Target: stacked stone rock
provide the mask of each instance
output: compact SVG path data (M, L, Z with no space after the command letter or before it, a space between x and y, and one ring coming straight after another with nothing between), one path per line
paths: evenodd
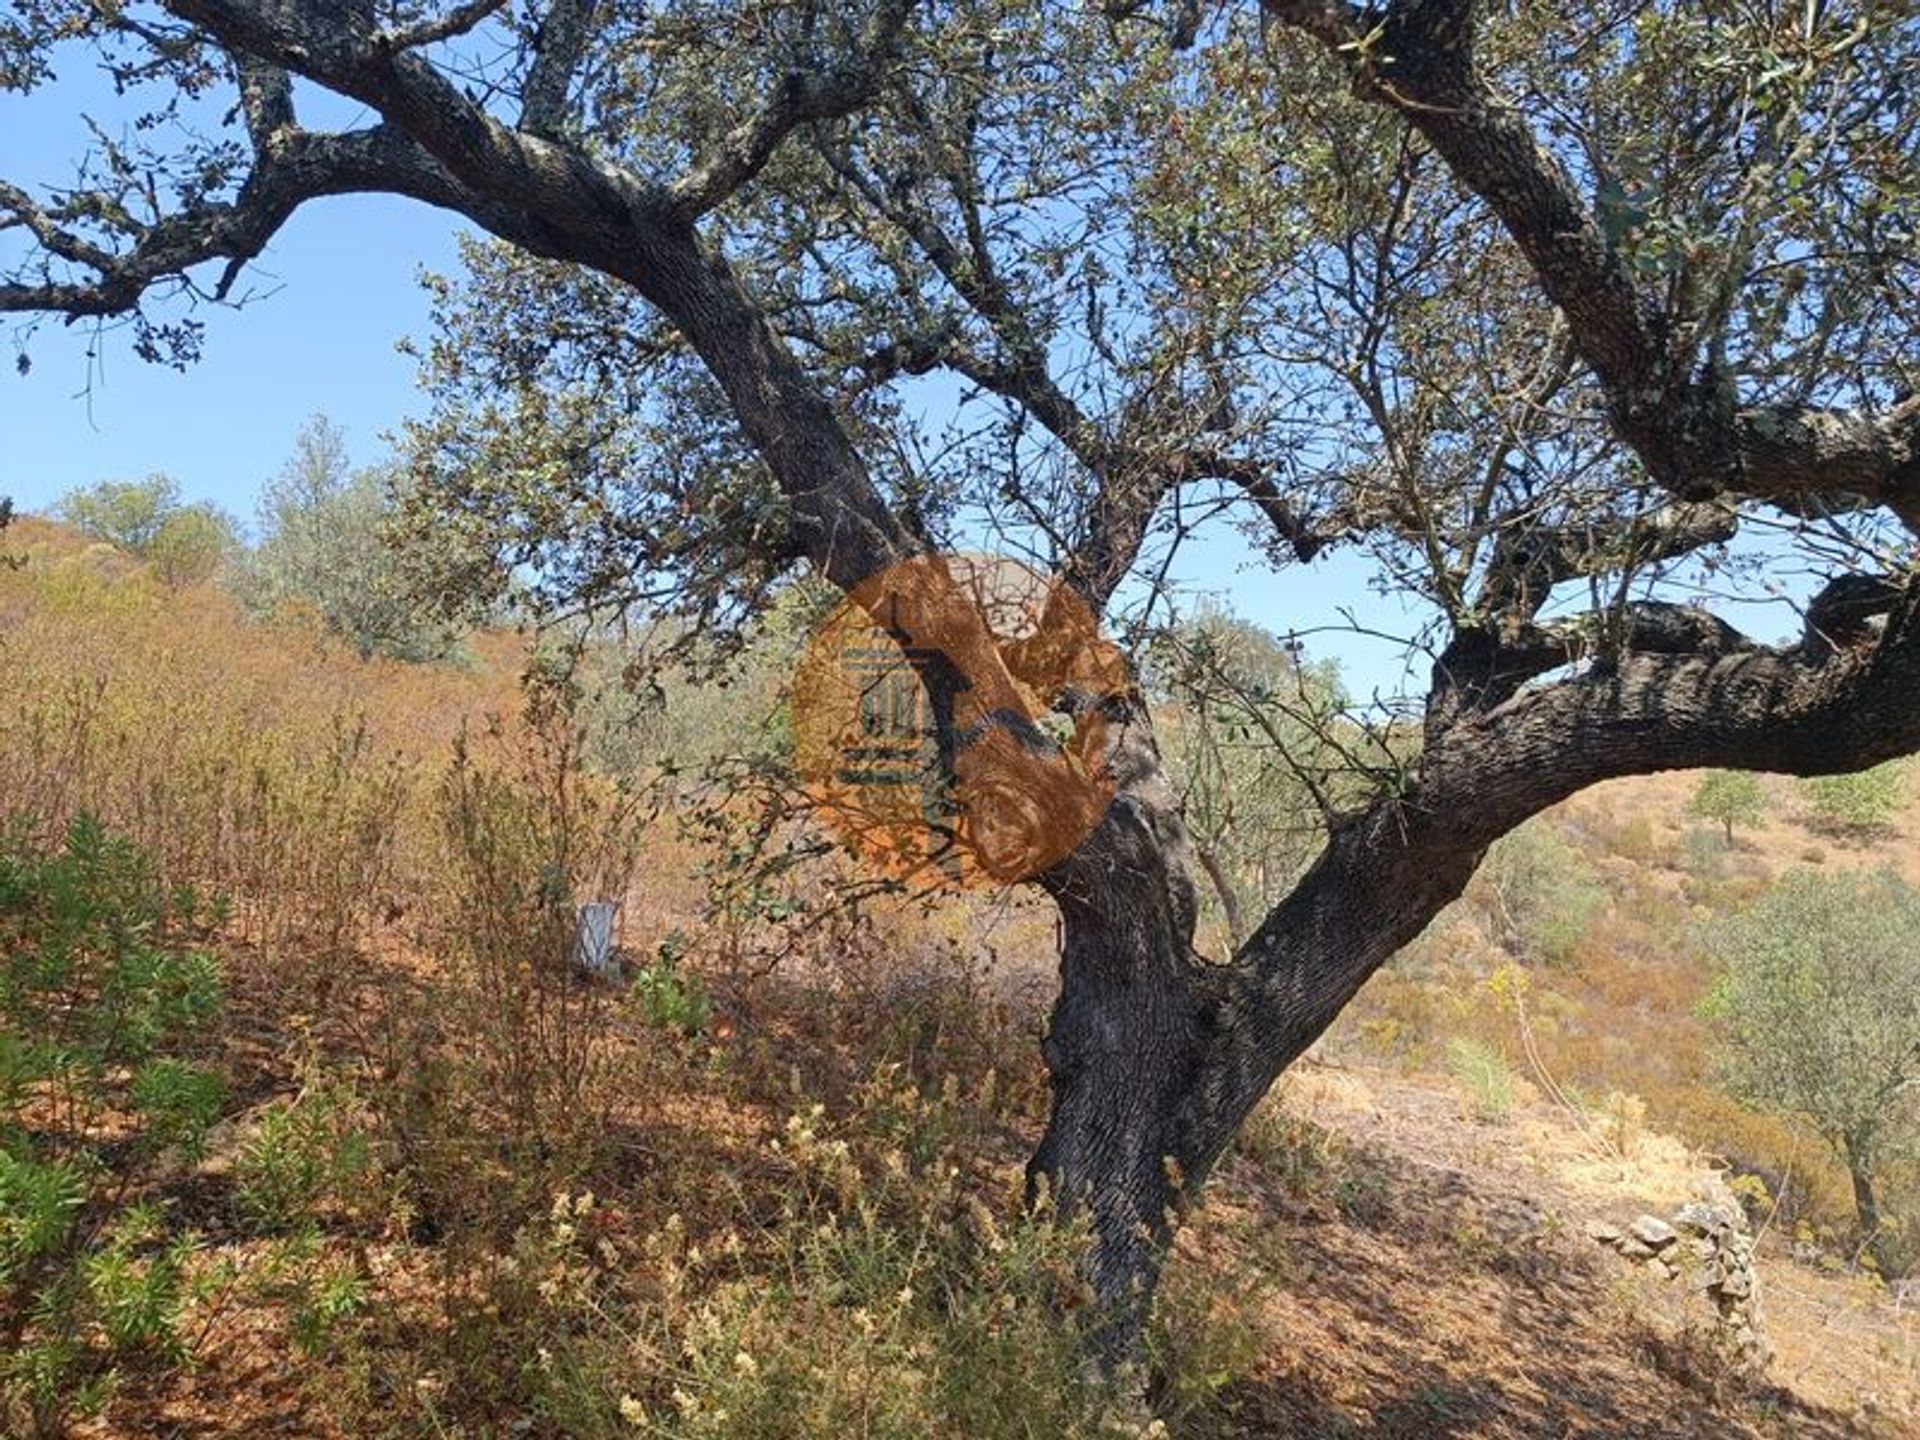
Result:
M1670 1280L1686 1275L1714 1306L1719 1333L1740 1366L1755 1370L1763 1368L1770 1354L1762 1334L1752 1239L1738 1203L1694 1202L1683 1206L1669 1222L1652 1215L1642 1215L1624 1229L1604 1222L1590 1228L1592 1237L1628 1260L1644 1265Z

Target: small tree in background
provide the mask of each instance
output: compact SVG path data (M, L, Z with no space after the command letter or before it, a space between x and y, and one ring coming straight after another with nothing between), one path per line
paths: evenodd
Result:
M1904 802L1904 774L1899 762L1889 762L1865 771L1803 779L1800 790L1808 801L1814 826L1823 830L1860 837L1883 835L1891 830Z
M182 508L163 523L144 554L163 583L176 588L212 579L226 560L240 552L241 546L230 519L213 507L199 505Z
M1757 778L1747 771L1710 771L1702 780L1691 801L1690 808L1694 815L1723 823L1728 844L1733 844L1735 824L1751 825L1762 819L1766 812L1766 796Z
M168 475L156 473L139 482L108 481L70 492L55 505L56 516L91 538L110 544L151 563L162 582L177 587L209 579L241 547L235 524L224 511L208 502L183 503L178 483Z
M1849 1172L1860 1227L1873 1256L1886 1268L1891 1258L1875 1188L1883 1162L1920 1118L1920 893L1891 873L1828 875L1803 870L1788 875L1756 905L1708 930L1709 947L1722 969L1701 1010L1722 1027L1725 1043L1717 1061L1731 1092L1755 1106L1806 1118L1842 1159Z
M1490 849L1476 887L1483 894L1497 940L1516 958L1534 963L1561 965L1569 959L1607 897L1585 860L1546 826L1527 825L1503 838Z
M105 481L91 487L71 491L55 504L55 516L84 534L139 555L157 538L165 521L182 506L178 483L170 476L156 472L140 482Z
M260 614L291 607L307 606L363 655L382 654L407 661L443 658L453 646L453 634L424 613L415 587L407 581L404 560L385 535L390 507L385 479L378 470L352 469L342 431L328 417L316 415L298 432L293 454L279 473L264 484L258 509L262 540L252 556L240 588L248 607Z

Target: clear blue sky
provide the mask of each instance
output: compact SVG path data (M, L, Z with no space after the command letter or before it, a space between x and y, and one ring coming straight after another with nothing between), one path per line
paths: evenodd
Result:
M395 351L396 340L426 331L426 303L415 278L422 267L452 269L455 219L415 203L383 197L345 197L318 202L298 212L248 274L260 297L242 310L205 306L196 314L207 326L204 360L182 375L134 357L125 337L45 319L27 345L34 367L24 379L12 369L25 317L0 316L6 343L0 351L0 494L10 494L23 509L37 511L74 486L164 471L176 477L189 497L214 501L249 519L257 488L284 460L297 427L312 413L324 410L345 428L357 456L374 459L381 433L411 408L413 363ZM115 132L126 109L71 49L71 67L52 85L28 97L0 93L0 176L35 189L69 180L89 141L79 116L90 115ZM327 123L351 122L355 110L316 94L302 94L303 113ZM0 249L0 259L17 256L18 246Z

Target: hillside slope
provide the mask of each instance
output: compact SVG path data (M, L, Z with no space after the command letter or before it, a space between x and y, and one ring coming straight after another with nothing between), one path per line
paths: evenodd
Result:
M190 940L216 961L225 999L179 1056L220 1081L204 1147L115 1147L140 1116L116 1068L70 1113L13 1090L0 1139L99 1155L74 1282L123 1301L157 1276L162 1301L110 1349L111 1307L62 1332L32 1309L32 1289L0 1290L0 1405L38 1397L38 1436L364 1436L1087 1437L1112 1434L1080 1368L1071 1233L1020 1218L1024 1166L1046 1114L1038 1047L1051 985L1053 923L1043 908L984 895L929 911L871 896L841 905L816 868L772 893L728 865L758 840L753 813L642 806L584 763L572 711L522 704L516 637L487 637L459 667L362 661L298 620L254 626L215 586L174 590L57 527L28 523L9 537L32 563L0 572L0 844L47 849L87 810L152 857L155 881L228 893ZM1816 834L1791 783L1767 781L1776 814L1725 844L1687 815L1693 775L1601 786L1542 819L1391 967L1256 1116L1182 1233L1155 1333L1155 1405L1172 1437L1763 1437L1920 1435L1920 1329L1857 1262L1832 1161L1791 1124L1742 1109L1716 1088L1697 1002L1709 975L1691 934L1797 865L1920 867L1911 813L1870 845ZM1760 1300L1775 1359L1758 1383L1730 1373L1702 1294L1623 1261L1588 1235L1715 1194L1740 1170L1760 1228ZM555 875L586 876L624 898L620 981L584 981L571 965L572 896Z

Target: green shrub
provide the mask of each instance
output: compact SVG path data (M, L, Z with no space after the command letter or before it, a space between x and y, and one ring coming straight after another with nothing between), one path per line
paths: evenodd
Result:
M353 1123L350 1098L343 1090L315 1081L290 1103L269 1108L259 1119L242 1143L234 1165L235 1202L251 1226L262 1233L293 1233L311 1223L320 1204L362 1179L370 1164L365 1136Z
M308 610L365 656L380 654L408 661L442 660L453 652L456 636L427 612L405 555L390 542L386 530L393 513L385 478L379 471L351 469L342 432L324 416L313 416L296 437L294 453L280 473L263 485L259 507L260 540L236 582L242 600L255 614Z
M1606 894L1581 856L1549 829L1534 823L1511 833L1492 846L1483 865L1481 889L1496 937L1517 958L1552 965L1566 964L1605 902Z
M644 1022L655 1028L695 1035L705 1031L712 1018L712 1001L699 975L681 968L679 963L685 941L676 930L658 948L655 959L635 972L631 989L632 1000Z
M208 579L242 547L233 520L217 507L204 503L184 504L176 481L158 473L141 482L107 482L66 494L56 506L56 514L86 535L111 544L150 562L162 582L176 588Z
M1800 782L1814 828L1836 834L1863 837L1882 835L1891 830L1904 804L1904 772L1899 762L1890 762L1864 771L1805 779Z
M225 1099L222 1079L193 1057L194 1040L221 1004L213 960L188 943L210 912L193 892L160 887L148 856L82 815L56 853L40 853L17 835L0 836L0 1338L0 1413L7 1434L61 1434L70 1418L104 1404L120 1368L135 1356L166 1364L182 1358L177 1318L189 1297L187 1265L196 1241L140 1193L154 1166L167 1152L196 1156Z

